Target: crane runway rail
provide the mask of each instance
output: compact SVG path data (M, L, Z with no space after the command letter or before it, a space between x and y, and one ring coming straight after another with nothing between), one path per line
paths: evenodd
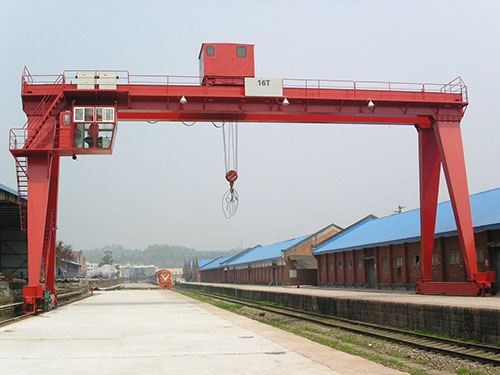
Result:
M30 314L25 314L22 310L23 302L19 302L0 306L0 319L8 315L14 314L14 316L6 319L0 320L0 327L25 319L34 315ZM91 294L85 289L64 293L58 295L58 307L63 306L80 300L89 297Z
M324 314L309 312L281 306L271 306L264 303L235 298L204 292L189 290L189 292L216 299L245 306L263 311L274 313L318 324L326 327L346 330L351 332L421 349L473 361L496 366L500 366L500 347L467 342L419 333L407 331L395 328L341 318Z

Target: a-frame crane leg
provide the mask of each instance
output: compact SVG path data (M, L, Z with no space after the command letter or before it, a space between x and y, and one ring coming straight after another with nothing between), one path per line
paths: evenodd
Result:
M472 220L468 187L460 125L460 121L436 121L433 127L442 159L444 172L446 179L455 218L461 246L466 268L468 281L473 281L474 275L478 272L475 243Z
M486 290L491 287L486 273L479 275L478 270L474 235L464 155L459 119L438 119L432 123L432 129L419 129L420 175L422 258L422 280L417 285L417 292L425 294L446 294L475 295ZM456 223L467 274L467 283L431 282L431 273L439 180L439 160L442 164ZM447 259L441 259L443 263Z
M55 288L56 246L57 211L58 193L59 168L60 160L59 156L51 156L50 175L48 197L48 202L46 222L46 227L48 238L46 242L47 248L45 262L45 290L51 291L53 305L57 306L57 296Z
M28 313L35 313L38 305L42 302L44 288L40 279L42 261L46 271L45 289L55 291L54 269L55 265L55 235L50 234L55 231L55 219L57 204L57 192L59 165L59 157L47 152L28 155L28 162L28 286L24 286L24 311Z
M440 176L441 158L436 139L433 129L429 128L418 128L419 152L420 186L421 226L421 268L422 272L421 277L421 282L427 282L431 281L431 271L434 246L435 229Z

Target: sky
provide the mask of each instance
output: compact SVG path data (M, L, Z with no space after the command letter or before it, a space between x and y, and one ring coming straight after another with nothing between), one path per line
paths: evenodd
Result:
M309 78L446 83L460 75L467 84L470 104L461 125L471 194L499 186L500 130L498 90L500 86L500 1L306 1L129 1L0 1L1 89L0 158L0 183L16 187L14 160L8 150L8 129L22 127L26 119L21 105L20 78L25 64L33 74L58 74L71 69L127 70L132 74L198 75L198 52L203 42L255 43L256 76L278 78ZM113 156L80 156L77 161L63 157L60 172L58 238L78 249L98 248L108 244L121 244L128 248L143 248L150 244L177 244L196 248L221 250L272 243L312 233L332 223L344 227L371 213L378 216L390 215L400 204L410 210L419 206L417 133L413 127L385 126L244 123L239 125L239 178L235 185L241 201L236 216L226 221L220 206L226 187L221 129L204 122L188 128L179 123L119 123ZM448 199L446 183L441 177L440 201Z

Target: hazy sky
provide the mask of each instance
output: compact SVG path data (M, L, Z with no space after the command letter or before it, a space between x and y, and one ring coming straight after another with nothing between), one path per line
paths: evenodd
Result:
M4 1L0 2L1 87L2 91L0 136L0 183L16 187L14 160L8 151L8 129L22 126L26 119L20 104L20 76L25 64L33 74L58 74L67 69L122 69L134 74L198 75L198 51L202 42L255 43L256 75L265 77L343 79L445 83L460 75L468 85L470 104L462 124L470 193L500 187L500 122L498 114L500 110L500 1L263 1ZM77 162L65 157L61 162L59 212L59 238L79 249L118 243L137 249L153 243L181 244L201 249L223 249L269 243L311 233L331 223L346 226L368 214L387 216L401 204L408 209L418 207L418 167L416 130L412 127L384 126L240 124L238 191L241 199L237 216L226 221L221 209L221 198L226 189L221 130L203 122L189 128L177 123L120 123L113 156L80 156ZM442 178L440 200L449 199Z

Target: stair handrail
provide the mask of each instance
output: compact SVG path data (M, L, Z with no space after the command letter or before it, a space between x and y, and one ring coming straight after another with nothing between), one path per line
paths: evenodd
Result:
M36 120L33 120L30 124L30 119L27 120L24 126L25 129L28 130L25 135L24 149L34 142L34 140L39 133L50 114L56 102L60 97L63 92L64 88L64 78L61 74L56 81L52 85L49 92L44 96L37 106L33 111L35 113L41 109L45 104L49 103L49 98L52 98L52 102L50 103L48 107L42 115Z

